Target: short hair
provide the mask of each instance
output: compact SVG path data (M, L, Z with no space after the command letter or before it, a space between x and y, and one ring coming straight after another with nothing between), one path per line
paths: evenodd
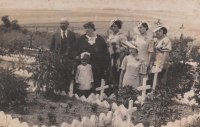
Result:
M167 28L163 27L159 29L163 30L163 34L167 34L168 30L167 32Z
M146 28L147 31L149 28L147 23L146 22L142 22L141 25Z
M96 31L95 26L93 22L88 22L83 25L84 28L88 27L94 29L92 30Z
M117 21L114 22L114 24L116 24L120 30L122 27L122 22L121 22L117 20Z

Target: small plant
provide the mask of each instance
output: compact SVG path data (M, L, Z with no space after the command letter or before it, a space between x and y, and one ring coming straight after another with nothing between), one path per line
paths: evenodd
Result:
M56 121L56 115L52 113L48 113L49 123L51 125L55 125Z
M132 101L137 100L137 98L139 94L139 92L131 86L127 85L129 86L126 86L119 88L119 90L115 92L116 100L117 101L123 104L127 107L128 107L128 104L129 100L134 100Z
M43 122L44 120L44 118L40 115L38 115L37 118L39 122Z
M91 107L91 111L93 112L97 112L98 106L96 103L94 104L92 104Z
M55 110L56 108L57 107L50 104L49 108L52 110Z
M27 92L26 88L30 87L29 86L24 80L24 79L16 77L13 70L6 70L0 69L0 100L0 105L5 106L11 105L13 106L17 104L22 104L23 106L26 102L25 103L25 99L27 96Z

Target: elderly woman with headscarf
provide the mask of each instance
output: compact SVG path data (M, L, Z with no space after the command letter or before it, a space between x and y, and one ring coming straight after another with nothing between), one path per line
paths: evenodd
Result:
M93 23L94 22L89 22L83 25L83 26L85 29L86 34L83 35L79 37L76 44L76 48L77 56L83 52L86 52L90 53L90 62L92 66L94 82L94 86L93 88L99 87L101 84L101 79L105 77L104 76L107 66L108 68L108 63L109 59L107 45L103 38L94 31L96 31L95 26ZM95 90L94 91L95 93Z
M111 61L110 62L110 69L111 83L118 84L118 81L120 73L120 66L123 59L128 52L126 44L126 41L127 39L120 30L122 27L123 22L122 21L118 19L115 19L110 22L110 24L109 29L113 32L111 33L110 33L108 38L107 41Z

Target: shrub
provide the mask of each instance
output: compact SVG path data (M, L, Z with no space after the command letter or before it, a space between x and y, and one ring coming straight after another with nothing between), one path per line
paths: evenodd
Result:
M193 77L191 69L192 69L192 66L187 64L181 63L173 63L175 64L171 64L168 71L167 76L166 86L167 86L169 91L173 91L171 92L174 93L174 97L176 92L176 94L182 94L182 96L185 92L190 91L191 88L194 80L194 77Z
M117 101L123 104L127 107L128 107L129 100L133 100L133 101L137 100L137 98L139 94L139 92L131 86L127 85L129 86L125 86L120 88L115 92L116 100Z
M8 17L10 16L6 15L4 16L2 16L1 19L3 22L5 27L10 27L11 25L11 23Z
M12 70L5 70L1 69L0 72L0 103L1 107L2 105L5 106L11 105L11 106L15 104L25 104L25 99L27 96L27 92L26 88L30 87L29 86L25 81L24 83L24 79L20 78L17 78L14 74Z
M73 68L74 62L73 60L69 60L67 56L65 55L58 54L58 53L45 52L42 54L38 55L38 57L36 57L37 63L35 69L31 78L32 79L34 80L34 84L41 88L44 86L46 86L47 90L47 94L49 95L53 94L54 89L57 90L63 91L64 90L67 94L69 91L69 86L73 78L72 72Z

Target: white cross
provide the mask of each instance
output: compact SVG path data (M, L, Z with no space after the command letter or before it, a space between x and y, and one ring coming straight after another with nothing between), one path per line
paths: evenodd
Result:
M129 103L128 112L130 115L134 112L138 110L137 109L136 107L133 107L133 100L129 100Z
M159 72L161 72L162 68L157 67L159 66L153 66L156 67L152 69L152 73L154 73L153 87L152 90L155 90L157 82L158 71Z
M105 82L104 79L101 79L101 87L96 88L96 91L101 91L100 94L100 100L103 100L104 89L106 89L110 86L106 85L105 86Z
M146 94L146 90L151 88L151 86L150 85L146 85L147 79L148 78L143 78L143 85L142 86L137 88L137 89L142 91L142 95L141 104L142 105L145 100Z

